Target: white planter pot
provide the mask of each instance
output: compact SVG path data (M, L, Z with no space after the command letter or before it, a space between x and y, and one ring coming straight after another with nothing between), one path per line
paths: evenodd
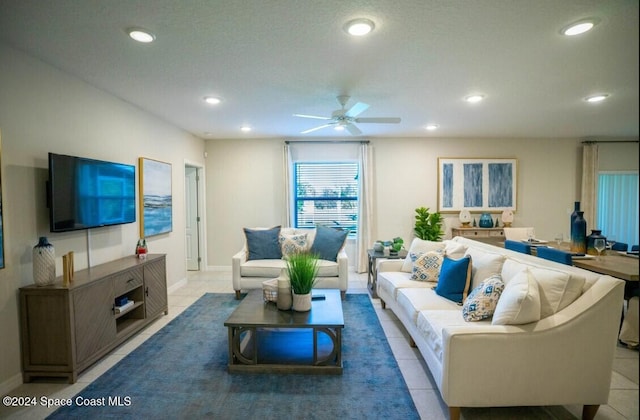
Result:
M311 310L311 293L299 295L293 292L293 302L292 309L299 312L305 312Z

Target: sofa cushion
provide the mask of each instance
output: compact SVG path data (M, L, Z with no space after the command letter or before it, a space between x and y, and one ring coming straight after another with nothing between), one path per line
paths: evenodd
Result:
M397 294L399 290L404 288L425 289L429 289L433 288L433 283L425 282L418 282L410 279L410 274L398 271L391 271L389 272L378 272L377 277L377 285L378 289L382 290L389 295L395 300L397 300Z
M470 292L468 297L464 302L462 311L463 317L465 321L478 321L492 317L494 313L496 306L505 287L500 276L496 274L485 280L478 286Z
M349 232L346 230L332 228L321 226L317 226L315 237L310 251L318 255L320 259L332 261L337 261L337 256L344 245L346 239Z
M243 277L257 277L274 278L279 276L282 268L286 268L286 261L282 259L266 259L264 260L253 260L244 262L240 267L240 275ZM318 260L318 277L338 277L338 263L336 262L324 260Z
M438 280L443 259L443 253L436 251L429 251L419 256L413 264L411 280L433 282L437 282Z
M541 306L538 284L530 274L529 269L519 271L506 285L496 307L492 321L493 325L514 325L525 324L540 320Z
M472 262L472 288L476 287L483 281L494 275L498 275L501 273L502 267L506 257L500 254L488 252L480 249L468 248L465 255L471 256Z
M248 252L247 260L278 259L282 258L281 248L279 243L280 225L269 229L254 229L244 228Z
M443 252L446 245L442 242L437 242L419 239L420 238L414 238L412 242L406 257L403 264L401 271L411 273L413 268L413 264L419 255L431 251L438 251Z
M456 302L462 303L466 298L471 284L472 262L471 257L467 256L457 260L453 260L446 256L444 256L439 278L435 291L439 295Z
M281 248L282 256L286 259L290 254L297 253L307 251L309 248L308 236L306 233L300 234L286 234L281 231L279 237L279 241Z
M446 310L455 311L459 317L460 310L460 306L448 299L438 295L430 288L403 288L398 290L397 296L396 300L399 308L414 325L417 321L418 313L423 310Z

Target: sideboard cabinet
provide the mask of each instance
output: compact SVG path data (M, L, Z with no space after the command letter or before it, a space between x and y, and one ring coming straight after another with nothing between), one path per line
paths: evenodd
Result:
M451 228L451 237L462 236L471 239L477 240L483 242L494 244L494 245L501 242L505 240L503 228L485 228L475 227L465 228L459 227L461 228Z
M76 272L70 285L64 285L60 276L53 285L41 287L30 285L20 289L20 300L23 380L28 383L35 377L64 377L71 383L76 383L77 375L155 319L159 315L168 313L168 305L166 279L166 259L164 254L150 254L144 259L131 256ZM125 301L130 303L125 307L121 305Z

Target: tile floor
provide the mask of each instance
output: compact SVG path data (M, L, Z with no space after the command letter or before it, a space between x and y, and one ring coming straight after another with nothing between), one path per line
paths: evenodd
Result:
M20 396L47 396L51 398L71 398L143 342L174 318L206 292L232 292L230 272L217 271L189 272L187 285L174 291L169 294L169 315L161 317L140 333L115 350L95 365L80 375L78 381L72 385L64 383L36 383L24 384L12 391L9 395ZM374 299L373 303L388 340L422 419L446 419L448 411L441 399L429 371L417 350L408 346L408 335L391 311L381 309L380 300ZM639 419L639 352L619 346L616 353L609 401L609 405L600 407L596 419ZM526 407L516 408L462 409L463 419L574 419L580 417L581 406L565 406L560 407L530 408ZM55 410L39 407L26 409L9 409L0 405L0 418L25 419L43 419ZM350 273L349 293L366 293L366 274Z

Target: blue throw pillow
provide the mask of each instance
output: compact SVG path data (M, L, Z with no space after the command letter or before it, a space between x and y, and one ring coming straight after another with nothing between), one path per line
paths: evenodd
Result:
M337 261L337 255L343 246L348 234L347 230L338 229L321 226L317 226L316 233L310 252L314 254L317 254L320 259L332 261Z
M279 243L280 226L269 229L254 229L244 228L248 252L248 260L273 259L281 259L282 257L281 247Z
M442 263L437 285L435 290L437 294L460 304L465 300L470 287L471 281L472 265L470 256L466 256L458 260L450 259L445 255Z

